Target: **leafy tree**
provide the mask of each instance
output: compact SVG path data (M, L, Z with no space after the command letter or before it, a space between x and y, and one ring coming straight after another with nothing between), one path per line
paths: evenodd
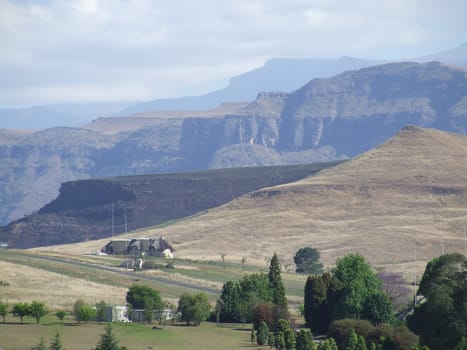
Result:
M263 322L267 325L269 330L274 330L275 324L275 306L270 301L265 303L261 303L256 305L253 310L253 320L254 328L258 330L261 323Z
M294 331L291 328L289 324L286 320L282 319L281 318L278 322L278 326L277 328L278 332L282 333L284 337L285 347L286 350L288 350L295 349L296 343L296 339Z
M58 332L57 332L50 344L49 349L50 350L64 350L60 337Z
M324 341L321 342L318 347L318 350L338 350L337 344L333 338L329 338Z
M41 337L38 345L37 345L30 350L47 350L46 344L44 338Z
M153 288L147 286L141 285L134 285L130 287L127 293L126 298L127 303L130 304L133 309L144 309L146 301L149 299L153 301L154 309L159 308L163 305L161 297L159 291Z
M354 329L353 328L347 338L345 345L345 350L357 350L358 341L358 337Z
M14 317L18 317L20 318L20 322L23 323L23 318L26 316L30 315L30 305L27 303L16 303L18 304L14 304L12 309L12 313Z
M298 273L317 274L321 274L323 271L323 266L320 260L320 254L318 250L314 248L309 247L305 247L298 250L294 256L294 260L296 267L296 272Z
M280 308L287 309L287 301L285 293L285 288L281 276L281 267L277 255L274 253L270 263L268 277L269 281L270 289L272 293L272 300L273 304Z
M357 345L356 350L367 350L366 341L365 343L365 338L361 335L358 336L358 341Z
M270 347L271 348L275 346L275 334L273 332L269 332L267 343Z
M260 345L264 345L267 343L269 335L269 328L266 322L262 321L259 325L257 333L257 344Z
M78 322L79 323L84 322L88 322L95 318L96 316L96 310L92 307L88 305L85 304L83 300L80 299L75 302L74 306L73 311L75 318Z
M67 311L59 310L61 311L57 311L55 315L59 320L63 322L64 318L65 318L67 313L65 312Z
M313 335L309 329L299 329L301 330L297 333L296 340L296 350L314 350L315 347L313 339Z
M199 326L201 322L206 320L209 316L210 310L210 305L207 296L203 293L199 293L195 295L192 295L188 293L185 293L180 296L178 307L178 310L181 314L181 319L189 324L192 322L197 326Z
M112 328L109 323L105 330L105 332L101 337L97 345L93 350L127 350L127 348L125 347L121 347L118 345L118 341L113 333Z
M238 313L237 308L240 302L239 292L239 288L238 283L231 281L227 281L223 286L220 299L222 303L222 309L220 319L225 322L231 322L238 321Z
M281 350L286 350L286 346L285 339L283 332L279 331L278 330L275 334L275 345L276 349Z
M220 299L222 306L221 317L222 321L232 322L239 321L243 323L251 321L253 316L252 311L257 304L273 300L272 299L272 295L267 275L261 273L257 274L253 274L242 277L238 282L229 281L224 284Z
M3 323L5 323L6 315L7 317L8 313L9 309L7 304L0 301L0 315L2 318Z
M394 321L394 312L392 304L389 298L386 294L380 292L380 293L369 295L365 301L364 306L362 312L362 318L370 321L374 324L386 323L390 323Z
M432 350L453 349L467 333L467 258L460 254L447 254L434 259L428 263L420 284L418 292L425 296L426 301L415 308L414 312L408 319L408 324L409 328L420 336L421 343L429 346Z
M381 344L380 339L381 337L385 338L385 347L392 350L410 350L418 344L418 337L412 333L403 325L394 326L386 324L382 324L375 326L366 320L345 319L335 321L331 324L328 333L328 335L334 338L341 347L344 347L345 342L352 330L364 337L367 343Z
M105 320L106 318L106 314L107 306L105 302L106 301L100 301L100 302L96 304L96 320L100 322L106 321Z
M334 309L334 319L347 318L362 318L363 308L366 299L373 294L378 294L381 290L381 282L371 268L370 264L359 254L349 254L337 260L334 274L342 283L344 287L343 292L337 304Z
M155 309L154 300L149 298L145 300L144 304L143 313L145 318L148 323L151 323L154 317L154 311Z
M31 305L30 306L30 315L36 319L36 323L39 324L41 318L47 314L47 310L45 308L45 304L41 302L36 301L32 301Z

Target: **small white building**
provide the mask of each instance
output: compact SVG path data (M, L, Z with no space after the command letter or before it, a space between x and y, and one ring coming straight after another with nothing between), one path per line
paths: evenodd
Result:
M128 317L128 308L125 304L125 306L106 306L105 322L130 322L129 318Z

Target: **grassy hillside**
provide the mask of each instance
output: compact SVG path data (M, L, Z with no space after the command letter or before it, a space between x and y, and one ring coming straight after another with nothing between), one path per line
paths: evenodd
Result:
M140 231L137 235L148 236L164 235L175 248L179 257L195 259L220 260L219 254L223 252L227 261L238 263L244 258L251 263L261 266L276 251L285 265L291 265L294 253L301 247L310 245L320 250L325 266L331 267L339 256L352 252L361 253L375 265L391 270L404 272L411 281L422 273L425 263L430 259L445 252L465 252L467 223L467 138L434 130L408 127L387 142L353 160L300 181L259 190L241 197L201 215L161 228L156 228ZM56 248L72 254L92 250L102 245L103 241Z

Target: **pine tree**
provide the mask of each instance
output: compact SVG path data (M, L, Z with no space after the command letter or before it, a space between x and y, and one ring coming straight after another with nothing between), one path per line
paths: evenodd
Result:
M267 343L269 336L269 328L266 323L267 322L262 321L259 326L258 328L257 335L257 341L258 345L264 345Z
M63 346L62 345L60 337L58 332L57 332L54 338L51 342L49 348L49 350L64 350Z
M364 337L361 335L359 336L358 337L358 341L356 349L359 350L367 350L366 342Z
M112 331L110 324L108 324L106 328L105 332L101 337L101 338L96 348L92 349L95 350L126 350L126 347L120 347L116 338Z
M314 350L314 345L313 336L310 330L308 329L300 329L296 337L296 350Z
M348 336L346 340L345 346L345 350L357 350L358 342L358 337L354 329L352 329Z
M46 344L44 339L41 336L39 344L31 349L32 350L47 350Z
M285 294L285 288L281 278L281 267L276 253L274 253L270 263L269 271L268 276L270 286L272 293L272 301L276 306L280 308L287 309L287 300Z

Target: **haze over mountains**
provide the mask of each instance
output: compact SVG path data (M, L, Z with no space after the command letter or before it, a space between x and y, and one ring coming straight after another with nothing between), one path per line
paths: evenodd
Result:
M0 222L6 223L36 210L57 196L60 184L65 181L94 177L169 172L183 172L209 168L306 163L352 157L383 142L407 124L431 127L463 134L467 134L467 80L465 71L433 62L428 64L406 63L392 63L344 73L328 79L315 79L292 93L261 93L253 103L224 105L219 108L205 112L170 112L138 115L124 119L99 119L84 128L52 128L29 134L12 134L5 130L1 135L0 158L3 165L0 171L1 184L0 191Z
M130 105L126 102L116 103L61 104L57 105L38 106L23 108L0 108L0 128L17 128L40 129L61 126L71 126L75 127L89 122L100 116L108 116L113 115L124 116L133 114L159 110L200 110L213 108L224 102L252 102L260 91L276 91L291 92L315 78L324 78L333 76L348 70L354 70L391 61L387 60L364 59L349 57L341 57L339 58L274 58L267 61L264 66L231 78L227 87L198 96L189 96L174 98L159 99L136 103ZM426 56L407 59L402 61L425 62L436 61L455 66L467 66L467 43L458 47Z

